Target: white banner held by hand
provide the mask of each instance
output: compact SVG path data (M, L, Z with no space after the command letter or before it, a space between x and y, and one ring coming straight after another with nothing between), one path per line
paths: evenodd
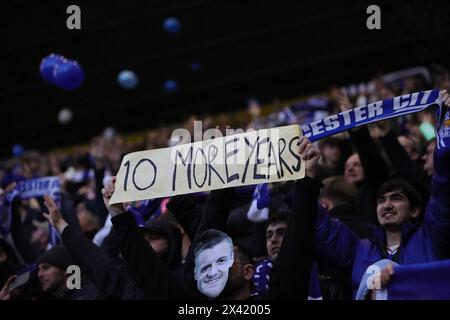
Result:
M171 196L218 189L270 182L277 182L304 178L305 172L304 164L298 153L298 143L301 136L300 126L296 125L254 131L166 148L130 153L123 158L116 180L115 191L111 199L110 204Z

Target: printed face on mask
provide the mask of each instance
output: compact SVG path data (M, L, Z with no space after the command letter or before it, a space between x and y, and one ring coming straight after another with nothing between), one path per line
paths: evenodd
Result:
M231 239L225 239L220 242L210 247L206 247L200 251L196 256L195 261L194 277L197 282L197 287L200 292L211 298L217 298L223 290L227 282L229 270L233 264L234 260L233 245Z

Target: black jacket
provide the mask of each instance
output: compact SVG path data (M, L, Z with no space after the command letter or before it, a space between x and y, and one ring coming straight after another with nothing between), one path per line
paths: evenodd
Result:
M362 239L367 238L369 239L373 237L372 228L368 226L368 224L359 217L354 206L350 205L342 205L334 208L329 211L330 216L341 221L346 225Z
M64 230L61 236L65 247L68 249L77 265L82 269L104 298L109 299L117 299L138 300L143 298L143 293L137 286L135 282L127 273L126 269L121 265L115 262L101 249L94 244L82 234L83 233L69 224Z
M126 263L129 274L135 279L137 284L144 294L144 298L149 299L174 300L177 299L207 299L197 290L194 275L195 258L191 249L189 252L185 262L178 270L171 270L167 264L160 258L152 248L148 246L135 223L133 216L129 213L123 213L112 218L113 228L117 236L120 243L120 250ZM231 203L230 199L234 193L234 189L224 189L211 192L204 207L204 211L199 222L196 233L192 235L194 237L193 246L200 234L205 231L212 228L223 230L231 207Z
M81 289L67 289L57 295L53 293L44 292L37 295L35 300L97 300L102 298L97 289L87 277L83 277L80 285Z
M430 197L431 181L431 177L428 177L426 173L423 169L423 162L420 158L415 161L411 159L397 139L396 133L391 129L385 136L380 138L380 142L381 142L391 163L395 170L396 177L409 182L414 187L419 191L423 199L423 202L426 203Z
M315 225L318 209L318 205L317 201L320 191L321 183L306 176L305 178L297 181L295 185L295 190L293 202L293 209L281 247L274 265L273 275L269 287L268 298L277 300L294 299L307 300L309 284L314 252L314 241Z
M202 214L201 209L192 198L188 195L180 195L171 198L171 199L167 204L167 209L172 213L173 213L187 234L190 240L194 240L200 220Z
M389 179L389 170L384 160L380 155L372 139L366 126L363 126L349 131L352 142L360 158L365 175L365 180L358 185L357 211L362 219L367 223L378 225L378 222L376 210L376 194L381 185Z
M143 294L144 299L162 300L185 299L190 298L186 292L184 284L180 279L147 243L139 231L132 214L128 212L117 215L111 219L115 231L120 245L120 251L126 263L128 273L136 282Z
M169 268L173 270L178 267L181 263L181 249L182 245L181 232L176 226L171 223L166 221L153 220L148 222L140 228L143 230L147 230L153 233L162 236L168 240L168 249L166 253L160 255L161 259L168 264Z
M6 260L0 262L0 287L3 287L8 278L16 273L19 269L23 267L20 263L11 245L4 239L0 237L0 251L3 251L7 256Z

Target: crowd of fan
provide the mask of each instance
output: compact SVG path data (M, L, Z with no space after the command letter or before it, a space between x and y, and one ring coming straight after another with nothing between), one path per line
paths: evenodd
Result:
M162 128L149 132L146 143L130 143L116 133L93 137L88 150L82 149L74 154L28 152L0 163L0 188L1 217L7 217L6 210L11 209L11 226L0 237L0 299L208 299L197 290L194 271L195 247L206 238L225 232L233 241L234 263L230 268L227 285L219 297L223 299L355 299L361 280L368 266L384 257L400 264L427 262L449 258L450 220L449 157L435 155L436 141L433 131L436 119L432 110L363 126L322 140L314 144L303 138L298 152L306 162L306 177L298 181L225 189L202 193L109 206L109 198L114 190L113 183L123 155L133 151L160 148L170 145L170 128ZM343 111L358 105L431 88L450 89L448 73L441 70L428 79L418 75L403 77L389 83L379 76L355 92L334 87L330 89L322 107L305 109L294 106L288 110L298 121ZM59 176L63 187L61 207L57 206L51 197L24 199L17 197L8 200L8 195L19 181L48 176ZM253 104L249 110L253 118L248 126L256 129L289 122L293 119L280 112L261 118L258 105ZM80 289L67 287L67 268L71 265L81 266L82 281ZM12 291L11 285L23 271L30 271L29 281ZM52 226L60 235L60 244L51 243ZM193 117L184 125L192 130ZM233 125L222 118L222 124ZM205 128L213 125L204 122Z

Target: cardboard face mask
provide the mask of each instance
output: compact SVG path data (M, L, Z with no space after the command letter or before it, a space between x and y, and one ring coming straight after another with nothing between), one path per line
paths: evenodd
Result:
M194 276L197 283L197 287L199 291L210 298L215 298L220 295L227 283L229 270L233 264L234 260L233 245L232 240L228 237L226 237L221 240L216 238L209 242L202 244L198 251L196 252L195 263Z

